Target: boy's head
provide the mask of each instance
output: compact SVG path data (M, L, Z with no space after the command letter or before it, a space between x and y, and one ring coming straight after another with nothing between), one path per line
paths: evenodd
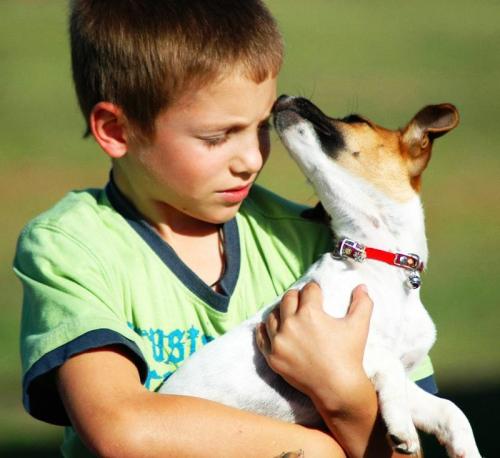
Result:
M120 107L134 136L142 142L150 140L154 134L154 122L159 113L167 108L189 90L194 90L238 70L246 77L256 82L260 82L278 73L282 60L283 48L281 38L271 14L260 0L72 0L70 29L73 76L80 106L89 128L89 119L93 108L98 102L107 101Z

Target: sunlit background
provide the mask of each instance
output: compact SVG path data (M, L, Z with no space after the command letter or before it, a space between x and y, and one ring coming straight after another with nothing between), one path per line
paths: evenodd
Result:
M496 430L500 419L500 280L500 46L500 2L491 0L420 1L372 0L268 0L281 28L286 42L286 58L280 81L280 93L308 96L331 116L343 116L356 111L384 126L394 128L402 126L421 108L429 103L453 102L461 113L460 127L435 143L433 158L425 174L423 195L431 256L422 291L425 302L438 327L438 340L431 354L442 395L453 398L470 416L482 453L488 457L500 456ZM1 294L0 351L0 457L56 457L60 430L32 419L22 410L18 343L21 290L11 270L16 237L27 220L52 205L70 189L104 185L110 165L92 141L81 139L84 128L72 89L66 28L67 2L60 0L0 0L0 196L2 231L0 242L0 290ZM282 195L313 205L316 201L315 194L275 138L273 154L259 181ZM426 457L446 456L432 443L428 443Z

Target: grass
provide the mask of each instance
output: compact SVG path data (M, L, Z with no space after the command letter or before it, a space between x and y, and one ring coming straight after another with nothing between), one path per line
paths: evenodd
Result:
M500 95L499 2L459 0L452 3L426 0L420 2L321 0L302 2L271 0L267 2L279 21L286 43L286 60L280 79L280 92L309 96L334 117L357 111L388 127L402 126L425 104L446 101L456 104L462 116L459 128L436 143L435 153L425 177L423 194L431 255L429 269L424 278L423 298L437 324L439 336L432 355L441 388L467 407L475 422L484 454L495 457L500 452L487 433L494 414L494 401L500 379L500 354L498 343L500 293L497 287L500 268L500 193L498 189L500 132L497 128ZM103 184L106 179L108 165L91 140L81 141L83 126L71 85L66 26L66 0L3 0L0 4L0 189L3 230L0 240L0 288L3 300L0 341L2 347L0 385L0 456L53 456L59 430L30 419L20 405L20 369L18 359L18 325L20 309L20 288L10 269L17 234L27 220L53 203L69 189ZM260 178L263 184L290 198L314 204L314 194L280 145L275 142L272 156ZM484 410L478 410L478 399L486 403ZM429 456L442 456L433 451Z

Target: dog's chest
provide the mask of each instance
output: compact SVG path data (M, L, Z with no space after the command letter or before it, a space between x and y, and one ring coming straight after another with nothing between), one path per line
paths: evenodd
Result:
M410 290L404 285L405 277L403 272L394 267L375 262L370 263L356 264L332 259L331 255L326 254L310 269L300 283L304 283L312 279L320 283L323 293L325 311L335 317L343 317L347 312L353 288L360 284L366 284L370 296L374 303L368 340L368 345L382 346L389 349L409 366L425 355L432 345L435 338L435 329L432 321L422 304L417 291Z

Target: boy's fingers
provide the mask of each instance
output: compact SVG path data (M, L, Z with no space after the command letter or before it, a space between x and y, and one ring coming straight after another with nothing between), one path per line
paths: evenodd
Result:
M321 289L318 283L311 281L304 286L300 292L299 307L305 306L309 307L322 308L323 302L323 298Z
M365 285L359 285L352 291L351 302L347 315L347 318L351 320L356 320L362 328L368 330L368 328L373 308L373 303L371 299L368 294L367 289Z
M297 310L299 303L299 291L293 289L286 292L283 296L281 302L279 306L280 318L281 321L285 321L289 317L295 314Z
M265 321L265 327L267 332L267 336L271 339L275 337L279 330L280 322L280 309L276 306L268 315Z
M266 327L264 323L259 323L255 330L255 336L257 345L262 354L267 357L271 351L271 346L269 338L267 332Z

